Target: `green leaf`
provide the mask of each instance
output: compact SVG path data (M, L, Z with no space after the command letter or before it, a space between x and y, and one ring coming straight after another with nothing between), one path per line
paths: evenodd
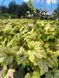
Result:
M59 70L55 69L57 70L50 71L47 73L45 78L59 78Z
M33 73L27 73L25 76L25 78L42 78L40 76L40 72L38 71L33 71Z
M10 65L14 62L13 61L17 59L17 55L16 50L15 52L12 48L8 47L2 46L0 48L0 63L2 63L4 65ZM3 49L2 50L2 48L3 48Z
M53 67L57 68L58 66L58 61L57 57L48 57L47 60L48 66L51 68L55 68Z
M25 76L25 78L31 78L31 74L29 73L28 72Z
M40 72L38 71L34 71L31 78L40 78Z
M48 73L48 66L46 60L42 59L43 60L39 60L37 64L39 66L40 70L40 75L42 75L46 73L47 71Z

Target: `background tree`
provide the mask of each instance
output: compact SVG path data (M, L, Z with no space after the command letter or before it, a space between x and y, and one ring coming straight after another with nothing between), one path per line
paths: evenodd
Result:
M15 14L17 7L16 3L15 2L11 2L8 7L8 13Z
M59 2L57 5L57 8L54 10L56 18L59 18Z
M23 4L19 6L18 11L18 17L22 17L21 16L25 17L25 16L28 10L29 11L31 12L31 8L26 4L28 3L23 3Z
M2 5L2 13L4 9L3 3L4 5L5 0L3 0Z
M57 9L57 17L59 17L59 4L58 2Z
M30 7L32 6L27 4L29 3L22 3L21 5L14 3L16 2L11 2L8 7L8 13L16 15L19 17L23 16L24 18L28 10L29 11L31 12L29 13L33 12L33 9Z
M31 11L34 13L36 13L36 9L35 9L33 4L33 0L29 0L28 4L27 2L28 7L30 7Z

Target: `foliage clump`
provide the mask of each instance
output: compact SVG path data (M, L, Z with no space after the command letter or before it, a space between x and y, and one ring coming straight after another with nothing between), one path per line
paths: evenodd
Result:
M57 21L49 21L39 20L41 21L37 20L37 21L34 25L33 20L27 19L24 20L24 19L19 20L17 19L12 20L14 19L9 20L11 19L6 20L4 19L5 20L0 20L0 64L2 67L3 74L2 75L3 78L6 78L9 70L10 70L14 71L12 75L14 74L13 78L59 78L59 22Z

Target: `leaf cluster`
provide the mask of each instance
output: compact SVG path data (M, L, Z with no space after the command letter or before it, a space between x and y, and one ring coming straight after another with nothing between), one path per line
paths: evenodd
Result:
M9 19L7 20L0 20L0 28L1 26L0 31L0 63L3 67L3 70L6 71L5 74L4 76L3 74L3 78L4 78L6 74L7 77L8 70L11 69L15 70L17 78L43 78L41 77L46 78L59 78L59 22L57 21L47 21L41 20L36 22L36 24L33 24L33 20L27 19L23 20L25 19L17 20L19 19L12 20L14 19ZM22 75L18 74L21 73ZM20 75L19 77L17 76ZM21 72L22 70L22 74Z

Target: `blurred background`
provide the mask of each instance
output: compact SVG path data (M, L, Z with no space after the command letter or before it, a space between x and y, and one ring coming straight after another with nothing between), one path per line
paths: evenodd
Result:
M38 17L40 19L59 19L59 4L58 0L0 0L0 18L6 18L4 17L9 18L33 18Z

